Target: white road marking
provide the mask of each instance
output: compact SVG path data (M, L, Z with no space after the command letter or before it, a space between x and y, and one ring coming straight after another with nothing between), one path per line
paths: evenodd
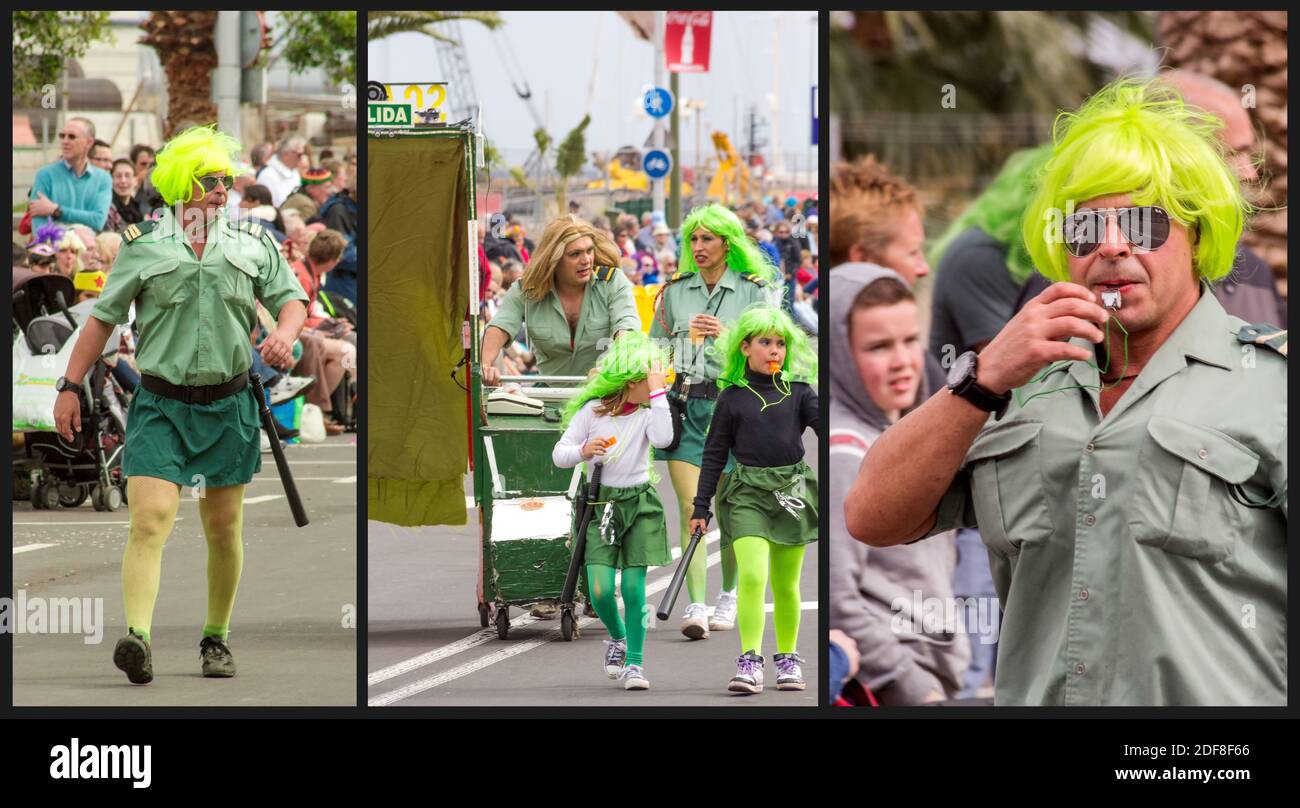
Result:
M399 689L382 694L368 700L368 706L377 707L390 705L473 673L497 663L539 647L560 637L561 629L557 626L544 636L524 641L435 675L418 680ZM671 581L671 573L660 577L646 585L646 595L648 604L652 596L666 589ZM580 629L599 622L596 617L583 617L577 622ZM706 561L708 568L720 563L721 551L709 555ZM710 532L716 538L717 530Z
M83 526L96 527L106 525L129 525L130 521L102 521L85 520L81 521L61 521L39 522L14 522L13 526L29 526L33 527L54 526ZM182 521L184 517L178 517L174 521Z
M265 495L243 499L243 505L258 504L264 502L275 500L283 498L283 495L275 494L270 495Z
M13 548L13 553L14 555L25 552L33 551L45 548L57 546L58 545L45 543L35 543L37 544L32 544L17 546Z
M330 481L337 484L341 484L354 483L357 481L357 475L353 475L347 477L335 479Z
M429 665L453 655L474 648L496 638L496 631L494 627L489 627L474 634L432 650L373 672L368 675L368 686L372 686ZM650 584L647 590L647 597L652 591L657 592L666 588L671 578L671 572L668 577ZM511 623L511 630L539 621L529 614ZM716 529L703 536L707 544L718 541L719 533ZM680 548L674 548L676 558L680 556ZM471 502L473 497L467 497Z

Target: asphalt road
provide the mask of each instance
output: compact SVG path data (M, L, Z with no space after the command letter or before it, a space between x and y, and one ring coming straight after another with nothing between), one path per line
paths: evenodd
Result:
M769 611L764 644L766 687L762 694L741 697L726 690L740 652L738 631L712 632L708 640L690 641L678 631L686 596L684 591L671 621L650 627L645 648L645 670L652 687L647 691L627 692L603 673L604 628L595 617L585 619L579 639L566 643L559 638L559 620L533 620L524 609L512 609L509 639L501 641L493 628L480 629L475 588L480 538L476 512L472 507L467 526L407 528L371 521L368 526L368 703L373 706L626 706L630 705L743 707L816 706L818 689L817 592L818 544L810 545L804 562L801 597L804 603L798 643L808 688L804 691L776 691L772 659L776 645ZM667 510L669 535L676 538L678 517L665 463L657 463L661 481L657 488ZM675 567L652 568L647 580L649 604L656 608ZM716 530L709 545L708 603L714 604L721 585ZM816 435L805 434L806 460L817 469Z
M19 633L14 635L14 706L104 705L109 706L237 706L356 705L356 688L357 518L356 434L343 434L319 444L288 447L285 451L311 522L306 528L295 527L271 454L264 452L262 470L247 487L244 517L245 561L229 641L240 671L233 679L204 679L200 674L199 645L206 601L206 552L195 498L184 488L177 521L167 543L152 633L155 680L149 686L132 686L112 662L112 647L126 631L121 598L121 558L127 535L127 507L112 513L95 512L88 501L76 509L36 511L25 501L13 503L14 589L26 594L28 618L43 603L53 608L60 598L91 599L87 618L93 618L95 599L102 599L102 631L98 642L86 643L86 633Z

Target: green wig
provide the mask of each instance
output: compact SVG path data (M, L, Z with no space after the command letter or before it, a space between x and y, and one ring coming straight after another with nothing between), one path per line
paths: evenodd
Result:
M152 182L167 205L201 200L203 196L193 199L193 190L198 178L214 173L233 174L241 147L236 139L217 130L215 125L188 128L168 142L156 155L156 164L151 175Z
M1021 232L1032 262L1044 276L1057 281L1068 279L1067 254L1061 236L1061 221L1078 204L1104 195L1129 194L1133 205L1158 205L1194 233L1194 270L1206 281L1215 281L1231 272L1237 245L1250 210L1217 136L1222 121L1198 108L1186 105L1176 91L1163 81L1120 78L1098 91L1075 113L1061 113L1056 120L1053 155L1044 168L1037 192L1026 209Z
M710 351L718 358L721 369L717 381L718 387L724 389L730 386L748 386L745 376L747 358L741 351L741 345L745 340L773 333L783 338L786 344L786 357L779 376L786 381L800 381L815 385L817 379L818 365L817 355L805 334L781 307L761 303L749 306L716 340Z
M743 224L737 215L723 205L714 203L694 208L683 222L680 233L681 255L678 268L683 275L699 272L690 247L691 234L700 227L723 239L727 246L726 265L730 271L753 274L771 283L775 283L779 275L778 270L746 235Z
M1052 153L1051 143L1018 151L1009 157L996 177L965 209L952 223L932 248L928 263L937 269L944 254L953 241L962 233L972 228L979 229L1007 249L1006 264L1009 275L1019 287L1035 271L1021 235L1021 223L1024 212L1035 190L1038 176Z
M581 407L589 401L598 400L617 393L629 385L646 377L654 362L658 361L665 370L670 366L667 352L655 341L639 330L622 332L610 345L600 358L593 375L576 393L570 400L564 410L562 424L565 428Z

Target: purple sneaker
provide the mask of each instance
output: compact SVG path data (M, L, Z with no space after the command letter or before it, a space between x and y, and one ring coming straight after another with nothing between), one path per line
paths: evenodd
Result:
M737 659L737 672L728 685L728 690L735 693L750 694L760 693L763 688L763 672L764 658L751 649Z
M777 653L774 657L774 663L778 674L777 683L778 690L804 690L806 686L800 666L805 661L796 653L787 654Z

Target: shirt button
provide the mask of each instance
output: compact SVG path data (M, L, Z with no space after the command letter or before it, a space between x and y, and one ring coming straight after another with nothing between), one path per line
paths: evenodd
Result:
M1086 669L1085 665L1082 663L1078 663L1075 667L1075 673L1078 675L1082 675L1085 673Z
M1092 453L1095 447L1094 443L1090 442L1085 445L1085 451L1088 453Z
M1089 597L1089 593L1086 588L1081 590L1079 596L1081 600L1087 600Z
M1084 521L1086 525L1091 526L1095 524L1096 520L1095 515L1089 514L1085 517Z
M1208 451L1204 448L1200 448L1197 453L1200 459L1206 459L1208 456Z

